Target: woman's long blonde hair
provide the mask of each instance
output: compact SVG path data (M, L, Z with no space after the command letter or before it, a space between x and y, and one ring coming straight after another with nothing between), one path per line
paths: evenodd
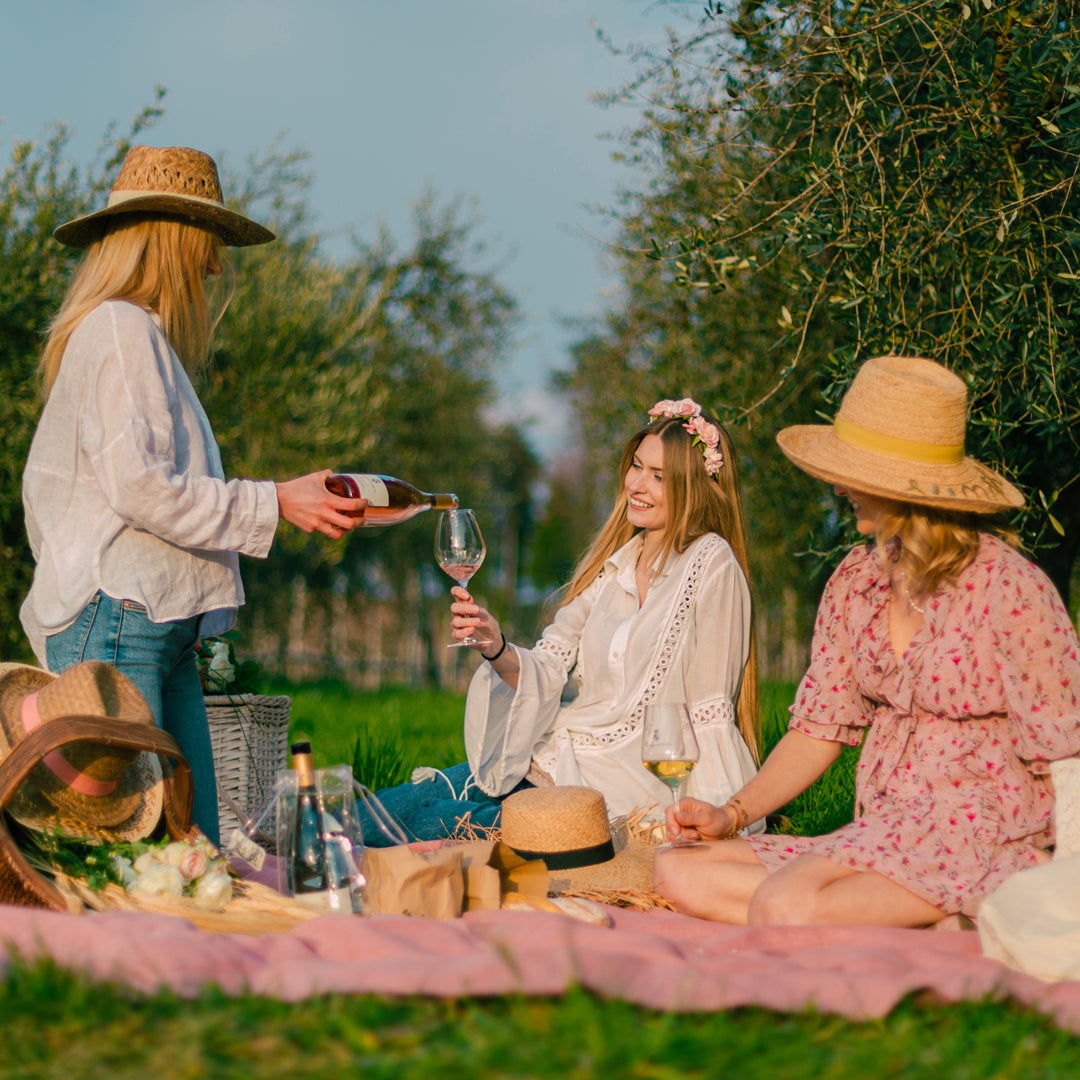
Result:
M637 529L627 519L628 497L624 482L642 440L649 435L659 436L663 447L663 491L667 517L661 548L661 566L672 553L681 553L698 537L713 531L728 542L749 584L748 548L735 449L726 430L712 416L702 415L719 430L724 463L715 480L706 472L701 450L695 446L682 418L660 418L637 431L625 445L618 473L618 490L611 513L576 568L571 580L559 596L559 607L568 604L594 580L610 556L632 538ZM759 761L759 694L755 637L751 618L750 644L736 707L738 726L755 759Z
M226 295L217 313L212 316L203 280L212 261L228 269L224 243L212 230L177 219L134 214L119 216L103 235L89 246L76 271L60 308L52 321L39 366L43 398L47 397L56 381L66 346L80 321L101 303L110 300L126 300L156 314L167 339L190 375L194 375L208 359L212 332L229 299Z
M1015 547L1018 541L1015 533L1004 520L997 517L934 508L912 503L890 501L882 513L876 541L883 558L888 562L895 558L895 568L902 573L911 595L930 597L943 582L953 582L977 553L982 532L990 532Z

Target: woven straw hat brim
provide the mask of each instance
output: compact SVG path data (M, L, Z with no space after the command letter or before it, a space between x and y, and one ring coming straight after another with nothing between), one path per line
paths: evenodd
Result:
M123 840L140 839L154 830L163 804L163 782L161 765L156 755L112 748L91 742L75 742L59 751L71 765L95 779L105 778L97 767L100 763L108 777L118 779L118 786L106 797L87 796L69 788L45 763L37 764L8 808L15 818L31 829L52 829L60 821L61 831L70 836ZM60 676L26 664L0 663L0 760L7 756L26 734L20 715L23 698L37 692L44 714L42 723L63 715L111 713L132 723L154 726L153 714L135 686L111 666L91 660ZM111 704L104 707L93 689L101 679Z
M59 242L72 247L85 248L100 237L111 220L119 215L134 213L160 214L183 219L189 223L211 226L227 246L240 247L269 243L277 238L272 231L236 212L209 202L177 195L148 194L130 199L122 203L72 220L57 227L53 235Z
M154 831L161 817L164 804L164 783L161 765L156 754L141 751L132 766L125 770L117 794L130 809L124 818L108 826L99 821L91 821L73 812L65 806L52 804L44 798L30 780L25 781L7 809L16 820L29 829L48 832L58 829L61 834L70 838L106 842L132 842L146 838Z
M633 893L649 893L653 888L654 845L646 841L616 836L613 841L617 850L614 858L606 862L568 869L549 869L549 895L559 895L576 892Z
M885 498L948 509L977 513L995 513L1024 506L1024 496L1006 479L974 459L966 456L956 464L936 465L920 463L853 446L840 440L831 425L800 425L784 429L776 436L780 449L798 468L819 479Z

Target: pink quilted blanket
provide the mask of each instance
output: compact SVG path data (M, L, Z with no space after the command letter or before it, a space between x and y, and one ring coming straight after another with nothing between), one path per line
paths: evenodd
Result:
M711 924L665 911L639 912L612 908L614 927L593 926L561 915L527 911L478 911L449 922L382 916L364 918L330 915L311 920L288 932L260 937L206 933L180 918L132 912L108 912L80 916L0 906L0 958L15 950L27 959L44 956L94 979L118 982L146 992L167 988L184 997L213 982L229 994L254 993L292 1001L324 993L456 996L516 994L556 996L576 984L600 995L662 1010L711 1011L752 1005L780 1011L818 1010L858 1020L885 1016L905 995L922 991L945 1003L988 996L1012 1000L1042 1012L1067 1029L1080 1033L1080 982L1046 984L982 956L978 934L857 928L738 928Z

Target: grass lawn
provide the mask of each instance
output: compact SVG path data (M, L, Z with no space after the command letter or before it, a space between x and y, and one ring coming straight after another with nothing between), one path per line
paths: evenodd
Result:
M1074 1078L1080 1071L1080 1040L1020 1008L986 1002L946 1007L910 999L883 1021L857 1023L813 1015L787 1016L752 1009L695 1015L657 1013L576 991L557 999L500 998L447 1001L333 996L292 1004L252 997L233 999L209 989L192 1002L164 994L149 998L75 977L49 963L13 963L0 983L0 1077L75 1080L190 1077L301 1078L356 1076L408 1078L613 1077L665 1080L732 1076L739 1080L939 1078ZM333 683L292 687L278 683L265 689L293 695L293 735L311 738L319 766L356 760L369 787L405 779L415 764L445 766L462 760L460 695L395 690L359 695ZM824 831L849 815L853 755L847 752L828 777L785 811L797 830ZM780 734L793 687L767 687L767 746Z

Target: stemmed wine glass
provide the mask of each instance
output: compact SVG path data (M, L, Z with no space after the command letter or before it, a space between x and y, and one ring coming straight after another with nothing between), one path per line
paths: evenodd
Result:
M439 566L446 573L464 589L485 559L486 546L473 511L469 509L458 508L443 512L438 519L435 542L435 556ZM487 644L484 640L471 633L464 640L449 642L449 647Z
M679 805L679 789L699 760L700 750L693 730L687 703L652 703L645 708L642 742L642 764L670 788L674 807ZM693 842L676 838L672 844L683 844Z

